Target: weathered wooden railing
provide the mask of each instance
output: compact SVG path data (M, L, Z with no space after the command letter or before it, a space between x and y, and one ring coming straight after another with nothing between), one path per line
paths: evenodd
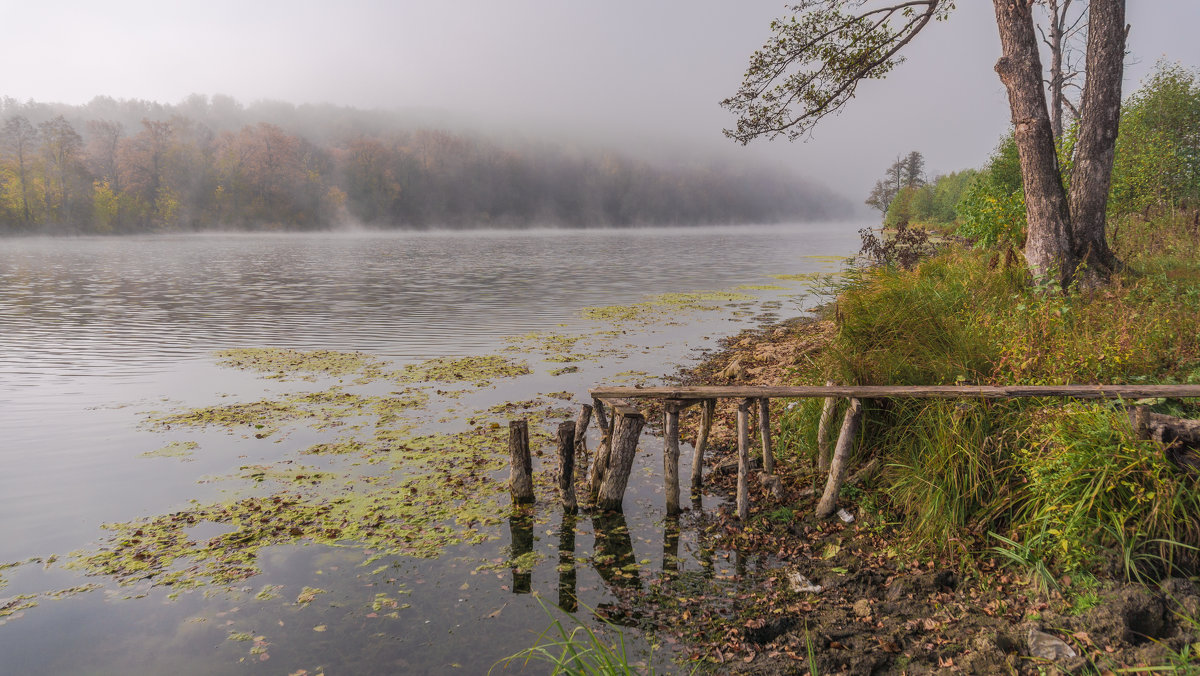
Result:
M1200 385L1087 385L998 387L994 386L826 386L601 387L589 390L595 407L585 406L575 427L573 443L565 443L560 431L559 455L580 446L593 410L603 434L591 465L588 500L604 510L620 510L645 417L632 402L636 400L659 400L664 406L664 489L667 514L679 513L679 412L693 405L703 405L691 471L692 492L696 495L702 483L702 462L718 398L739 399L737 419L738 447L737 516L744 521L749 515L749 483L750 411L757 405L764 474L774 474L774 460L770 436L769 400L773 398L825 398L818 434L819 470L830 472L816 512L822 518L832 515L845 476L846 466L862 418L862 399L901 398L971 398L992 400L1035 397L1062 397L1080 399L1124 399L1200 397ZM832 458L828 446L828 433L837 397L850 399ZM564 504L574 507L564 491ZM610 415L605 416L605 402L609 403Z

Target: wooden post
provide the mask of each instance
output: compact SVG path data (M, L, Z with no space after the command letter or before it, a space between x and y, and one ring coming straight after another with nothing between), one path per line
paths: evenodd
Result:
M836 406L836 397L825 397L819 422L817 435L818 455L817 467L819 472L827 472L829 468L831 455L829 441L829 429L832 422ZM826 388L834 385L833 381L825 381Z
M525 419L510 421L509 440L510 464L510 488L513 504L533 503L535 501L532 477L532 466L529 445L528 423Z
M852 450L859 428L862 413L862 409L860 400L852 398L844 418L828 477L826 487L816 509L816 516L823 519L832 515L835 510L838 496L844 479L849 456Z
M559 487L560 495L564 509L573 513L578 507L574 485L575 445L575 437L576 423L569 421L563 421L558 427L557 431L559 470Z
M745 399L739 402L737 415L738 433L738 469L736 505L738 519L744 522L749 518L748 476L749 472L749 412L752 399Z
M702 485L703 459L705 449L715 413L716 399L705 399L701 411L701 420L694 452L691 473L692 499L697 502L700 497L700 489Z
M679 460L680 451L679 444L679 406L669 404L665 407L664 418L664 490L667 515L675 515L680 513Z
M759 423L759 429L762 447L763 467L763 471L769 475L774 475L774 461L771 441L769 399L765 397L758 399Z
M604 405L600 399L593 399L593 405L598 427L602 433L609 428L609 423L606 418Z
M615 412L609 419L606 425L602 425L602 439L592 460L588 491L588 501L591 505L596 503L601 484L607 471L611 451L613 434L617 416ZM596 400L597 423L603 423L605 417L602 405Z
M586 435L590 423L593 410L593 406L588 404L583 404L577 418L574 431L576 466L576 472L582 476L586 474L586 466L583 461L587 454Z
M597 504L601 509L611 511L621 511L624 494L632 468L638 440L646 418L636 410L622 410L613 414L616 420L610 444L609 457L609 464L600 487Z

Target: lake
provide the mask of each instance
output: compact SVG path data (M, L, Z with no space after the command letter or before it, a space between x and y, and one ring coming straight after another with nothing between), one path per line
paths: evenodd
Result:
M0 561L0 650L6 673L195 674L232 673L478 673L530 644L551 620L537 600L566 607L583 620L663 570L720 572L734 562L705 548L697 532L665 522L658 480L660 440L645 432L621 523L563 517L544 478L532 514L508 519L503 449L495 445L508 419L526 417L542 428L573 415L593 385L656 383L739 329L801 314L817 302L804 275L833 272L858 245L857 227L848 223L768 226L498 232L166 235L146 237L0 240ZM345 371L307 364L286 373L262 361L276 349L360 353ZM244 559L214 564L196 549L217 540L247 547ZM481 356L516 367L513 373L464 373L462 358ZM553 452L534 460L539 476L547 474ZM244 417L230 423L212 416L233 411Z

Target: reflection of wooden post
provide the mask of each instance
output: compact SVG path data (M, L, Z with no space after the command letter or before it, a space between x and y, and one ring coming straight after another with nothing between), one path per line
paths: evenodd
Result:
M592 415L593 407L588 404L583 404L576 421L575 428L575 446L576 472L581 478L586 475L586 465L584 459L587 453L586 436Z
M571 512L575 511L578 507L575 493L574 482L575 450L575 437L576 423L569 421L561 422L557 431L559 470L559 485L560 495L564 509Z
M828 477L826 487L817 507L816 514L817 518L826 518L834 513L840 489L844 479L849 456L853 448L860 424L862 409L860 400L852 398L844 418Z
M697 502L700 498L700 489L702 485L703 457L715 412L716 399L705 399L702 405L700 426L695 447L691 472L692 499Z
M531 503L535 501L532 477L532 467L530 454L528 425L527 420L510 420L509 441L510 463L510 490L514 504Z
M559 532L558 597L558 606L567 612L574 612L578 609L577 590L577 576L575 564L575 532L576 516L569 512L564 512Z
M680 453L679 442L679 406L668 403L665 408L664 435L664 490L667 515L674 515L680 513L679 458Z
M825 397L817 433L818 456L817 467L819 472L828 472L830 461L829 430L835 410L836 404L836 397ZM830 388L834 385L833 381L826 381L825 385Z
M591 505L596 503L601 484L607 471L612 445L612 438L617 417L615 413L605 422L604 410L599 400L595 400L596 406L597 421L601 426L602 438L592 460L592 465L590 473L588 492L588 501Z
M613 416L616 420L610 444L609 457L609 466L600 487L597 504L602 509L612 511L621 511L623 498L632 468L638 440L645 421L645 417L634 409L614 411Z
M510 515L511 556L513 564L512 569L512 594L526 594L531 592L532 569L524 569L516 564L528 565L530 561L528 556L533 550L533 515L528 511L522 509L521 513Z
M774 475L774 463L773 452L771 446L770 413L769 399L765 397L758 399L759 423L759 429L762 447L763 467L763 471L769 475Z
M679 556L680 527L678 517L669 516L664 523L663 560L663 573L671 577L677 576L681 569L681 562Z
M601 578L615 593L619 587L640 588L641 584L631 538L625 516L618 512L595 513L592 520L594 535L594 555L591 561Z
M736 505L738 518L744 522L749 516L748 476L749 472L749 412L752 399L745 399L739 402L737 415L738 433L738 469Z

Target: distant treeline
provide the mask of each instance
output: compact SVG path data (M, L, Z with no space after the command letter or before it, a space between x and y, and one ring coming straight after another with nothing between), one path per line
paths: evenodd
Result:
M349 224L391 228L569 226L617 226L651 224L760 223L844 216L844 201L782 172L717 166L661 167L610 151L586 151L564 145L489 140L470 133L445 131L397 114L336 107L264 103L245 107L228 97L195 95L176 105L100 97L81 107L0 99L0 233L126 233L234 228L319 229Z

